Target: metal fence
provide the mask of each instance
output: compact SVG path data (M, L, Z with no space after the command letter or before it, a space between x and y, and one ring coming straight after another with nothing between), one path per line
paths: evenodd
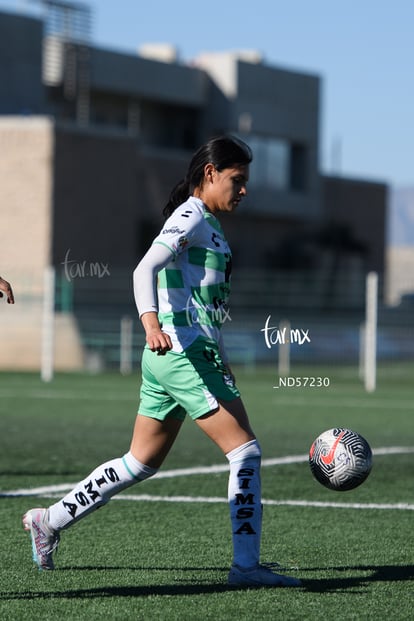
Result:
M333 278L302 272L266 272L238 271L233 278L231 308L222 326L227 348L232 362L252 368L259 364L276 364L282 351L288 350L289 365L345 364L353 366L356 371L361 364L362 329L366 318L366 278L337 275ZM95 274L68 278L64 271L57 270L54 287L54 308L56 315L70 317L73 321L82 348L83 368L92 372L108 369L119 369L124 373L138 368L145 339L134 304L131 272L127 270L112 270L100 278ZM383 283L380 277L379 282L378 328L376 346L378 363L414 362L414 304L409 297L400 305L391 307L382 302ZM15 275L16 306L1 314L3 326L14 324L14 334L19 334L19 320L21 330L40 312L43 301L43 286L40 278L32 279L26 275ZM0 366L7 368L4 355ZM34 341L42 337L35 330ZM44 323L40 322L39 330L44 329Z

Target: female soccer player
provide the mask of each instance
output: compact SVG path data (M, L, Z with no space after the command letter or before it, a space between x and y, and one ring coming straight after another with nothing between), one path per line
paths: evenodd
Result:
M224 453L230 464L228 492L233 542L233 561L228 578L229 584L237 586L299 586L300 580L274 573L259 563L262 512L260 474L261 450L251 427L224 350L220 329L228 313L231 265L231 253L216 215L222 212L233 212L245 195L252 155L248 145L233 137L223 136L211 140L198 149L191 160L186 177L173 189L164 211L166 221L161 231L135 270L133 277L135 301L147 337L142 359L142 381L139 408L129 452L98 467L61 500L48 508L29 510L23 518L24 528L31 532L34 560L41 569L54 569L52 554L59 541L59 533L107 502L115 494L155 474L164 462L187 413Z

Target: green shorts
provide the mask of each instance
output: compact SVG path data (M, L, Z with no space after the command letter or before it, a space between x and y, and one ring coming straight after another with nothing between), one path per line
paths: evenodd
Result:
M164 355L158 355L145 346L142 358L142 382L140 396L139 414L160 420L164 420L169 416L183 421L187 413L191 418L195 419L217 409L220 401L230 401L240 396L239 392L221 359L217 344L213 341L200 337L183 352L179 353L169 351Z

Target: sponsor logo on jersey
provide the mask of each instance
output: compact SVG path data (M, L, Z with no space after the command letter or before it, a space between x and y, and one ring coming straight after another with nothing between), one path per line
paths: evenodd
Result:
M189 242L188 238L184 235L179 238L177 242L173 244L173 250L176 252L183 250L188 244Z
M165 229L162 230L162 234L181 234L185 233L185 230L181 230L178 226L173 226L173 227Z
M218 234L214 232L212 235L211 239L215 247L220 247L220 242L221 241L224 241L222 237ZM219 241L216 240L221 240Z

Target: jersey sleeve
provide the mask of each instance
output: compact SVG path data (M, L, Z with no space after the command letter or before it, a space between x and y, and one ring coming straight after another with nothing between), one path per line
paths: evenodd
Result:
M178 208L166 221L163 228L157 237L153 241L153 245L162 245L168 248L175 258L186 249L197 243L199 229L204 217L202 213L193 209L186 209L184 204L183 208Z
M166 266L170 262L173 257L172 252L166 245L153 244L136 267L133 274L133 287L136 306L140 317L146 312L158 312L158 302L156 280L158 272Z

